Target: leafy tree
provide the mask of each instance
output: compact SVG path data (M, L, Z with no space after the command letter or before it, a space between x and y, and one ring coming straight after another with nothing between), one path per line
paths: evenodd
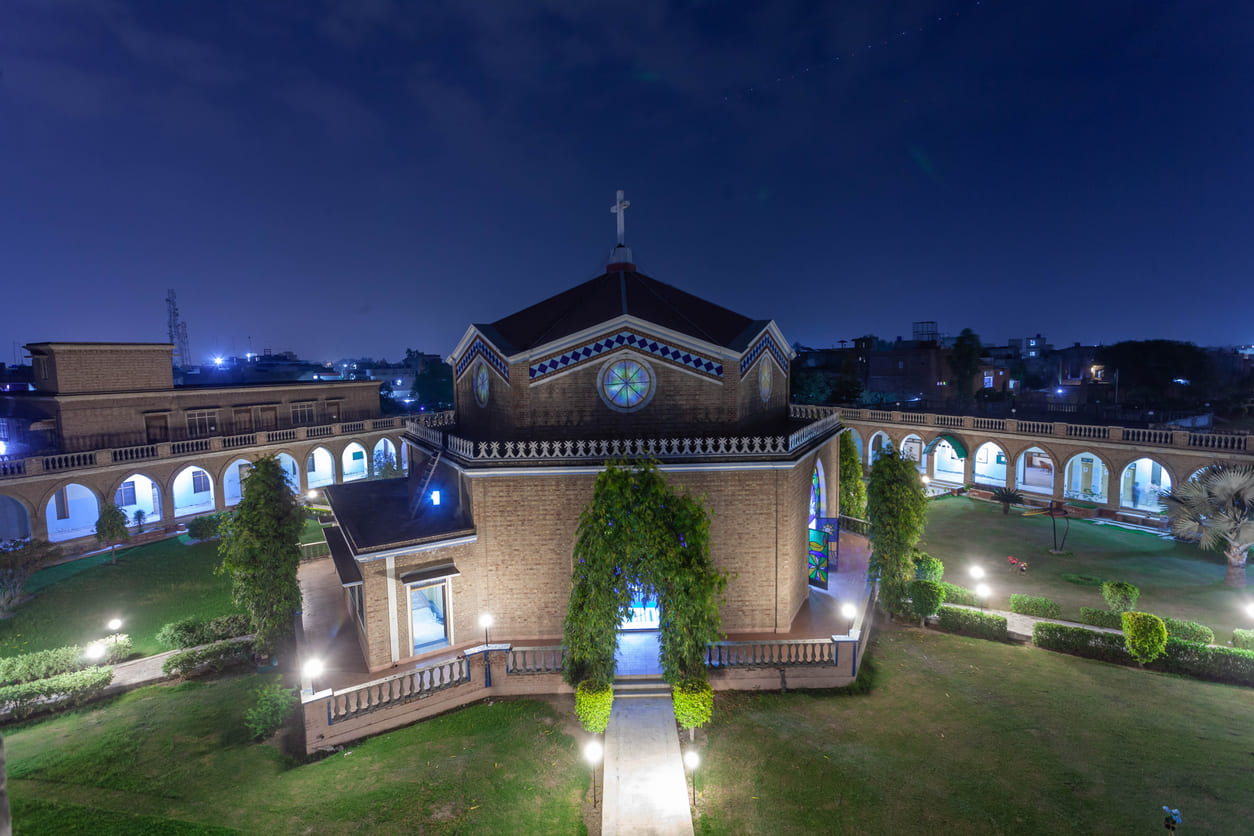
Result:
M823 404L829 402L833 389L832 381L827 374L818 369L801 369L795 372L791 387L794 398L798 403L809 404Z
M1025 501L1024 497L1018 490L1002 486L992 489L992 499L1002 504L1004 516L1008 514L1011 505L1023 505Z
M296 575L300 559L298 541L304 518L303 510L289 488L284 472L276 457L268 456L257 460L243 486L243 495L233 514L222 523L219 551L223 561L217 572L232 575L234 602L249 612L258 652L273 653L293 628L293 613L301 607L301 594Z
M382 450L378 450L374 455L373 460L372 479L387 479L405 475L398 465L394 456Z
M872 466L868 488L867 507L872 551L869 562L869 571L880 578L881 599L886 610L894 615L906 612L907 584L914 576L912 554L926 523L927 505L920 476L913 462L905 458L896 449L885 449Z
M111 545L111 564L116 564L116 548L119 543L129 541L128 517L118 506L111 502L107 502L101 507L95 527L95 536L98 542Z
M960 399L970 399L974 393L974 380L979 370L980 360L983 350L978 336L969 328L964 328L956 340L948 359L953 390Z
M146 513L142 508L136 510L133 516L134 522L137 528L137 533L143 533L144 529L143 527L146 519Z
M867 495L861 459L850 432L844 432L840 434L839 461L839 510L842 515L860 519L865 519Z
M25 585L35 573L61 556L60 550L45 541L33 539L29 540L12 540L0 543L0 613L8 613L12 611L21 597Z
M432 406L453 402L453 389L452 368L445 362L428 362L415 377L410 394L418 404Z
M1246 585L1246 565L1249 552L1254 546L1254 465L1211 465L1195 477L1163 497L1173 531L1178 538L1199 542L1203 550L1222 549L1228 562L1224 585L1240 589Z
M1120 613L1130 611L1135 607L1140 595L1140 589L1131 583L1119 581L1107 581L1102 583L1101 589L1103 597L1111 612Z
M1118 370L1121 401L1154 405L1198 403L1208 398L1217 378L1214 363L1205 351L1192 343L1160 339L1122 342L1098 348L1095 360L1106 367L1106 379L1111 381Z

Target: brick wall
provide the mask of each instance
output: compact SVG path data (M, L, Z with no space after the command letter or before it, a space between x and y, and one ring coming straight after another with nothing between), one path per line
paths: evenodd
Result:
M169 389L173 387L172 357L173 346L166 344L145 345L111 344L78 345L45 343L30 346L33 360L39 365L41 359L46 365L48 376L42 379L37 373L35 383L38 390L65 394L115 392L142 389Z

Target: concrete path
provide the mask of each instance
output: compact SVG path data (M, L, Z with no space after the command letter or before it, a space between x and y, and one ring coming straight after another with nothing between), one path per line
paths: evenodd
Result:
M113 679L103 692L104 696L131 690L146 685L173 678L162 673L163 662L179 650L170 651L114 665L113 670Z
M1052 623L1075 627L1079 627L1099 632L1122 634L1122 629L1112 629L1099 627L1092 625L1058 619L1035 617L996 609L986 608L981 611L994 615L999 615L1007 618L1007 631L1012 638L1022 641L1030 641L1033 635L1034 625L1038 622ZM972 606L952 604L945 605L972 610L979 610L980 608Z
M661 698L628 698L615 700L605 738L602 836L692 836L693 830L688 792L672 701Z

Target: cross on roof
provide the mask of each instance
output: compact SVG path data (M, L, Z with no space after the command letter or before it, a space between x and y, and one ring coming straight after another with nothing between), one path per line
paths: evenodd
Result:
M624 194L623 190L617 190L616 197L616 203L610 209L611 212L617 215L617 227L618 245L624 245L625 229L625 211L630 206L630 202L624 199Z

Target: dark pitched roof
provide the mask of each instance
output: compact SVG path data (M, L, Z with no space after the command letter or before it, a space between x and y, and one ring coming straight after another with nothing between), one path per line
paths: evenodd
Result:
M615 272L604 274L488 325L475 325L481 332L507 354L530 350L626 314L716 345L740 351L767 324L766 320L755 321L701 298L637 272Z
M426 506L417 511L406 476L388 479L361 481L329 486L323 489L339 525L339 530L352 553L360 557L369 557L369 552L434 541L451 536L473 533L473 524L467 512L457 501L457 491L444 491L447 500L438 507ZM332 543L332 529L328 529L328 543L332 548L333 558L336 544ZM440 484L433 479L432 486Z

